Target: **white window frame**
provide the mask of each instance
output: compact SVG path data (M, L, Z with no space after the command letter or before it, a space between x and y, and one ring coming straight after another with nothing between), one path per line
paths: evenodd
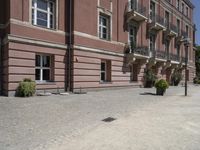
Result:
M150 1L150 6L149 6L149 15L151 16L151 12L152 12L152 14L154 14L152 15L153 17L156 17L156 12L158 11L156 10L156 3L154 1ZM153 10L151 10L151 3L154 4L154 13ZM150 19L154 19L154 18L150 18ZM153 15L154 15L154 16Z
M46 13L47 15L47 24L46 28L47 28L51 29L55 29L56 25L55 23L56 21L56 1L52 0L46 0L47 4L47 10L44 10L37 7L37 0L31 0L31 15L32 17L32 13L33 15L32 21L31 19L32 24L37 26L44 27L45 29L45 26L39 25L38 26L37 20L37 12L39 11L43 13ZM50 11L50 3L54 4L53 5L53 12ZM50 25L51 20L50 19L51 17L50 16L52 15L52 28ZM34 3L34 7L32 4L32 3ZM34 11L34 15L33 13L33 9Z
M176 7L179 11L180 9L180 0L176 0Z
M109 35L111 35L110 30L111 29L110 26L111 22L110 24L110 16L105 15L101 13L99 15L99 23L98 28L99 38L102 39L106 40L110 40L111 36ZM106 29L107 30L106 37L105 39L103 36L104 35L102 31L104 30L102 29ZM101 20L102 18L106 20L106 26L104 25L103 24ZM100 33L100 29L101 27L101 31Z
M101 70L101 65L100 66L100 82L106 82L107 80L107 62L105 60L101 60L101 64L103 63L105 64L105 70ZM102 80L101 77L102 77L101 74L104 73L105 75L105 80Z
M189 8L190 7L186 6L186 16L189 17Z
M51 61L52 58L51 55L40 54L36 54L36 56L40 56L40 66L35 66L35 70L37 69L41 70L40 71L40 80L36 80L35 78L36 82L49 82L51 79L51 63L52 59ZM49 57L50 57L49 67L43 67L43 57L46 57L44 56ZM43 72L44 68L45 70L49 70L49 77L50 79L48 80L43 80ZM35 71L35 75L36 75L36 71ZM36 59L35 61L37 61Z
M181 7L181 11L184 15L185 13L185 5L182 1Z
M130 38L132 37L136 40L135 41L134 40L135 44L137 44L137 27L131 24L132 25L129 25L128 39L128 42L130 46L131 42ZM131 29L136 30L132 33L135 35L131 35L130 32ZM135 45L135 46L136 46L136 45Z

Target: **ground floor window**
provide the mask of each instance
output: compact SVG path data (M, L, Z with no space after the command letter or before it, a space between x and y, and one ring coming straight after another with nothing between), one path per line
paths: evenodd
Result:
M52 65L51 64L52 60L50 59L52 59L50 55L38 54L36 56L35 66L36 64L35 73L35 77L36 81L48 81L52 80L51 75L51 69Z
M110 82L111 80L111 61L107 60L103 60L101 61L100 72L100 81L103 82Z

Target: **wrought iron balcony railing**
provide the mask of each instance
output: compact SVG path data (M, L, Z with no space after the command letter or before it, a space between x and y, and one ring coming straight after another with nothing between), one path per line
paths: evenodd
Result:
M144 47L132 47L134 46L130 47L130 53L132 53L141 55L145 56L149 56L149 52L148 47L142 46Z
M178 30L177 26L173 25L175 24L170 24L170 28L173 32L178 33Z
M170 60L179 62L180 61L180 57L176 54L174 54L170 53L169 56Z
M147 12L146 6L145 8L143 5L136 1L132 2L133 1L129 1L127 4L126 8L127 12L134 11L138 12L138 13L143 15L146 16Z
M165 51L157 50L155 52L155 57L159 59L167 59L167 56Z
M181 32L182 36L185 36L183 37L188 38L188 33L187 32L182 30Z
M164 18L157 14L155 15L150 15L150 18L153 22L158 23L164 26L165 26L165 23Z

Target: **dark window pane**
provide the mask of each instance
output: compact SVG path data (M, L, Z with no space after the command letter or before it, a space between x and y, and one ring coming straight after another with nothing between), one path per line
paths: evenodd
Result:
M53 28L54 24L53 19L53 15L50 15L50 28Z
M50 70L48 69L43 69L43 80L49 81L50 79Z
M37 0L37 8L44 10L47 10L47 1L43 0Z
M42 27L47 27L47 21L42 20L38 19L37 20L37 25L44 26Z
M50 67L50 56L43 56L43 64L42 62L43 67Z
M105 71L106 66L104 65L106 65L103 61L101 64L101 71Z
M36 80L40 80L40 69L36 69L35 72L35 78Z
M101 81L105 81L105 73L103 71L101 74Z
M106 18L103 18L102 22L103 20L103 25L106 26L107 26L107 22Z
M37 19L43 20L47 20L47 13L42 12L38 11L37 12Z
M52 2L50 2L50 12L52 12L53 14L54 10L54 6Z
M40 67L40 55L36 55L36 59L35 63L36 67Z

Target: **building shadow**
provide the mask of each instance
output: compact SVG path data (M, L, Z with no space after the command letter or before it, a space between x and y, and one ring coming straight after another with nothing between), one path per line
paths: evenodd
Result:
M140 95L147 95L158 96L154 93L148 92L143 92L145 93L140 93Z

